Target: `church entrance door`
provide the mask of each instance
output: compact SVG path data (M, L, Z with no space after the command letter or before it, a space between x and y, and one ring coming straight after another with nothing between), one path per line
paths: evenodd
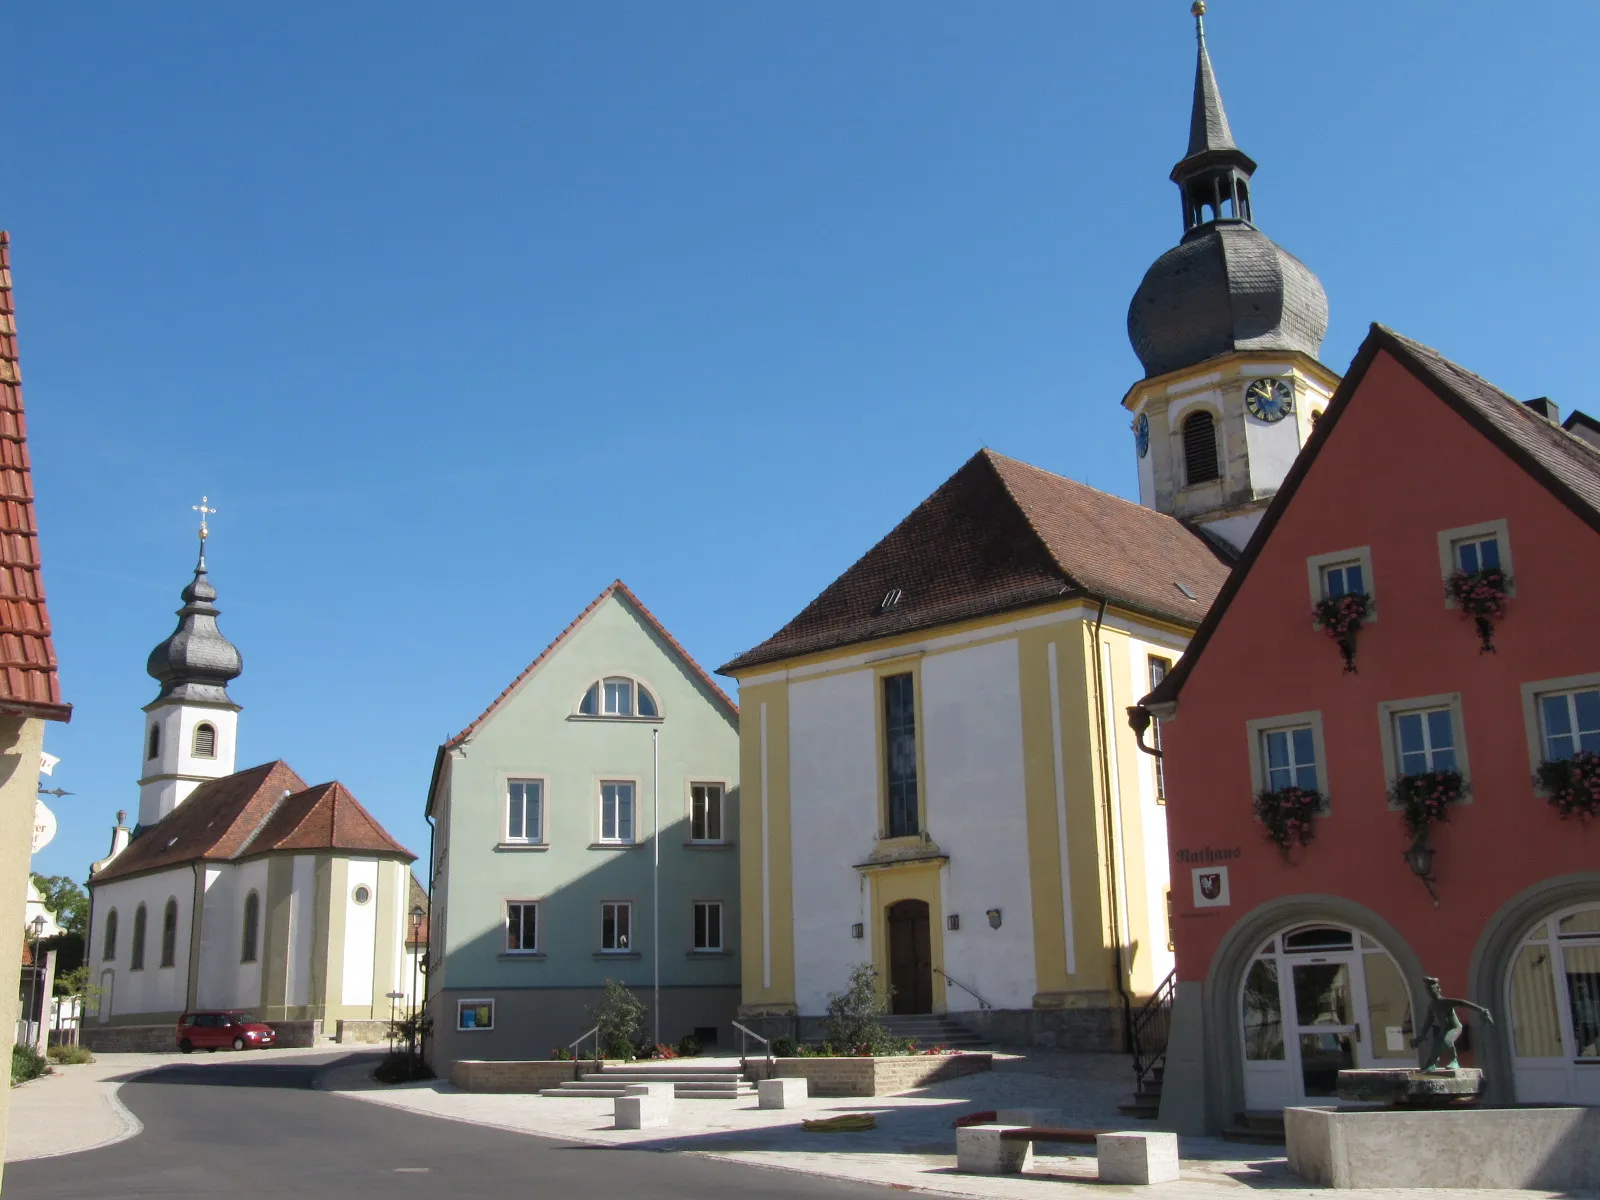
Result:
M929 905L921 900L902 900L890 906L888 912L890 979L890 1010L895 1015L931 1013L933 997Z

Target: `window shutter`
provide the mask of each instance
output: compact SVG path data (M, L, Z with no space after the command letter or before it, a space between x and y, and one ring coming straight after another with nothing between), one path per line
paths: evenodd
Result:
M216 749L216 730L211 724L202 724L196 727L194 738L194 756L199 757L215 757Z
M1208 412L1196 412L1186 419L1183 426L1183 435L1185 459L1185 484L1191 485L1219 478L1220 472L1214 417Z

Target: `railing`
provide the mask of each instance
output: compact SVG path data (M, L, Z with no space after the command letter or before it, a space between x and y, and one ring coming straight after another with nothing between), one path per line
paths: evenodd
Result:
M1168 975L1134 1016L1131 1028L1131 1039L1136 1079L1136 1090L1144 1091L1147 1077L1156 1070L1164 1068L1170 1030L1172 1004L1175 994L1176 970Z
M568 1048L575 1061L578 1059L578 1051L581 1044L592 1037L594 1041L594 1060L597 1071L601 1069L603 1062L598 1034L599 1026L597 1025L570 1042Z
M968 985L952 977L940 967L933 967L933 971L942 976L951 984L967 992L977 1000L982 1010L989 1010L993 1007L988 1001Z
M774 1059L770 1041L739 1023L732 1021L732 1027L741 1033L741 1061L748 1056L748 1041L753 1039L765 1047L765 1054L767 1061L769 1078Z

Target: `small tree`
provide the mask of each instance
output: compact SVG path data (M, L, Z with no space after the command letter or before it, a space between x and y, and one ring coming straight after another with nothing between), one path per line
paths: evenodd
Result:
M852 969L847 987L843 992L829 994L827 998L827 1025L828 1041L841 1053L873 1054L887 1047L890 1039L879 1019L886 1011L886 1003L878 988L876 969L868 963L859 963Z
M613 979L606 979L604 985L604 994L595 1015L601 1052L606 1057L628 1060L633 1057L636 1036L645 1019L646 1011L644 1006L624 985Z

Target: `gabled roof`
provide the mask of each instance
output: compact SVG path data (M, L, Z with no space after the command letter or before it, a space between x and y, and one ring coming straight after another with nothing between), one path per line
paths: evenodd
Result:
M414 856L391 837L343 785L335 781L318 785L285 798L247 845L248 854L256 854L276 850L311 850L326 849Z
M1172 517L985 449L978 452L895 528L773 636L720 668L721 673L736 673L760 665L1071 596L1096 598L1189 627L1197 625L1226 579L1229 564L1222 551L1200 533ZM899 602L886 607L885 599L899 590Z
M1156 688L1139 702L1142 707L1174 702L1245 579L1379 353L1385 351L1434 394L1593 529L1600 533L1600 450L1533 411L1487 381L1442 356L1439 352L1374 323L1333 397L1284 480L1234 570L1179 663Z
M0 230L0 711L16 712L52 720L69 721L72 707L62 701L43 582L39 541L35 515L11 283L8 234Z
M738 707L628 587L619 579L607 587L512 681L478 717L462 730L443 744L441 750L453 749L464 742L514 694L527 679L609 599L615 596L627 603L664 641L698 680L708 688L714 698L735 721L738 717Z
M91 877L94 884L198 861L232 861L276 850L342 850L416 857L393 840L341 785L334 783L311 788L281 759L203 783L161 821L140 830L125 849Z

